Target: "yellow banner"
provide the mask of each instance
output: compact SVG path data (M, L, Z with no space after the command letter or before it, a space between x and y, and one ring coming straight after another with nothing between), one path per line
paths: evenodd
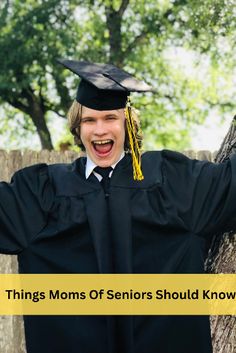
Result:
M0 315L110 315L236 315L236 274L221 274L213 275L184 274L180 275L166 274L60 274L26 274L22 275L12 274L0 274Z

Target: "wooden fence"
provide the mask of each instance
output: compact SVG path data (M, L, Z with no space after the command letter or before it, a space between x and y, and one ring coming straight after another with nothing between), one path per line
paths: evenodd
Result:
M12 151L8 153L0 150L0 180L9 181L13 173L17 170L30 165L44 162L48 164L70 162L77 158L78 154L74 152L68 151L62 153L53 151L52 152L46 151L37 152L31 151L22 152L20 151ZM0 316L0 353L25 353L25 346L23 324L22 317L16 316ZM16 256L0 255L0 273L17 273L17 263ZM184 153L192 158L204 160L213 160L215 155L207 151L202 151L196 152L192 151L188 151ZM233 353L236 346L231 344ZM231 353L231 349L226 352ZM219 353L218 350L213 353ZM212 324L216 324L214 320Z

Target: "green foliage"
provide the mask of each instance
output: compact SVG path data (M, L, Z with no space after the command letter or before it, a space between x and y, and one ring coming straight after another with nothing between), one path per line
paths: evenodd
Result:
M71 35L69 23L68 14L72 16L73 12L69 1L60 1L56 0L42 1L19 1L15 0L8 6L7 17L1 18L0 57L1 62L0 79L0 92L3 100L8 100L10 94L14 97L20 98L23 89L32 88L34 92L40 93L44 96L46 101L49 100L48 93L48 85L56 66L56 58L60 55L70 55L71 49L65 49L69 40L73 46L73 36Z
M30 118L26 115L21 114L18 110L6 104L0 108L0 136L1 134L0 148L8 150L11 149L17 149L21 148L22 149L26 148L39 149L40 145L38 137L36 133L35 128Z

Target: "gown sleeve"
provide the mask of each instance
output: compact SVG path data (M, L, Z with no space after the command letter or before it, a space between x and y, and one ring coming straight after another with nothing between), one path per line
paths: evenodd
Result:
M192 160L179 153L165 151L164 166L165 183L168 194L175 206L178 214L187 226L195 235L206 236L233 230L236 230L236 156L234 155L229 159L223 163L217 164L205 161Z
M12 178L10 183L2 182L0 184L0 252L7 254L17 254L27 247L31 240L45 225L47 221L49 211L53 203L53 189L49 177L48 168L46 164L42 164L26 168L25 168L15 173Z

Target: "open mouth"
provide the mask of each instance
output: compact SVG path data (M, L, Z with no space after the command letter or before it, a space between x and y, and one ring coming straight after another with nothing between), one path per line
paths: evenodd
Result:
M108 154L112 149L114 142L110 139L106 139L108 140L97 140L92 142L93 146L95 150L98 154L103 155Z

